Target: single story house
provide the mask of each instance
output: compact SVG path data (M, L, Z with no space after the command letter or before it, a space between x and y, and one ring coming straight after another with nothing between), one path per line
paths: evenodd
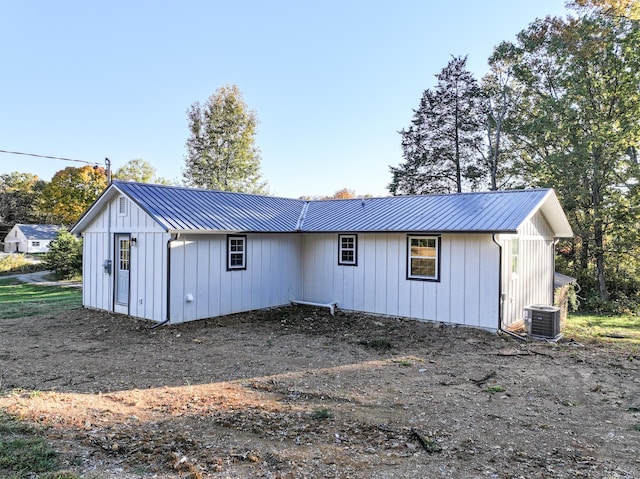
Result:
M55 240L59 232L63 227L59 225L39 224L15 224L4 239L4 252L11 253L11 252L28 253L47 253L49 250L49 245L51 241Z
M161 323L177 323L287 304L295 300L337 305L340 309L479 327L494 330L522 318L525 305L553 303L554 251L557 238L572 237L572 230L553 190L548 189L354 199L309 201L239 193L114 181L70 230L84 237L83 276L83 304L87 307L127 314Z

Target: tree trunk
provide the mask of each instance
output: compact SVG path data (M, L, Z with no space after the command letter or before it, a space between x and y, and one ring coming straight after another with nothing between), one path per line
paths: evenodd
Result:
M459 127L460 129L459 114L458 101L457 97L458 93L456 90L456 96L454 118L455 123L454 127L455 135L455 155L456 177L456 182L457 192L462 193L461 167L460 160L460 150Z
M595 247L596 271L599 295L602 301L609 301L609 295L606 284L604 248L604 236L602 222L600 219L596 219L594 226L594 239Z
M594 219L593 225L594 241L594 254L596 262L596 277L600 299L603 301L609 301L609 295L606 284L604 248L604 229L602 217L602 193L600 185L601 183L601 154L597 151L593 151L593 177L591 187L591 191Z

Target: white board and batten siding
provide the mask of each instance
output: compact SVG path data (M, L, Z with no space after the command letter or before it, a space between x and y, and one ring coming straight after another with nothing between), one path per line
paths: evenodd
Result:
M126 208L122 209L122 197L117 197L108 203L83 232L83 306L110 311L114 311L113 302L114 274L116 258L114 258L114 234L127 234L136 239L130 250L129 315L161 322L166 316L166 280L167 242L171 237L158 224L134 203L125 198ZM107 274L102 267L106 259L112 260L111 274Z
M246 234L246 269L227 271L227 234L212 234L207 235L185 235L171 242L170 265L170 281L171 285L170 312L171 323L176 323L288 304L291 299L299 298L301 293L301 269L299 264L301 237L296 234Z
M499 292L499 249L490 235L442 235L440 254L440 281L407 280L407 235L394 233L368 234L359 233L356 266L338 265L338 234L308 234L303 237L302 271L303 285L302 297L306 300L322 303L336 302L340 309L465 325L496 330L498 326Z
M502 265L504 302L503 322L506 326L524 317L524 307L536 304L553 305L553 289L555 242L552 230L542 214L539 210L534 216L522 224L517 235L500 235L499 240L503 247Z

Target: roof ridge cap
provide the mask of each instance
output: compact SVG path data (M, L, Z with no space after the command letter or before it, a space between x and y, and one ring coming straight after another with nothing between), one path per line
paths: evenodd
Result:
M305 202L301 210L300 215L296 224L295 230L297 231L301 231L303 227L304 222L310 202L311 201L305 201Z

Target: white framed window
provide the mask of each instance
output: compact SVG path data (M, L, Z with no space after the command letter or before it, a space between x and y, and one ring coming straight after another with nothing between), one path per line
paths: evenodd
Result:
M246 236L242 235L229 235L227 238L227 270L246 270Z
M39 247L40 245L40 241L32 241L31 245L34 247Z
M439 281L439 264L440 236L407 236L407 279L434 281Z
M117 202L118 208L118 216L127 216L128 211L127 210L128 203L126 197L122 196L121 195L118 199L118 204Z
M341 265L357 266L357 235L353 234L340 234L338 237L338 264Z
M511 240L511 272L513 275L517 275L519 271L519 249L520 251L519 243L519 239L517 238Z

